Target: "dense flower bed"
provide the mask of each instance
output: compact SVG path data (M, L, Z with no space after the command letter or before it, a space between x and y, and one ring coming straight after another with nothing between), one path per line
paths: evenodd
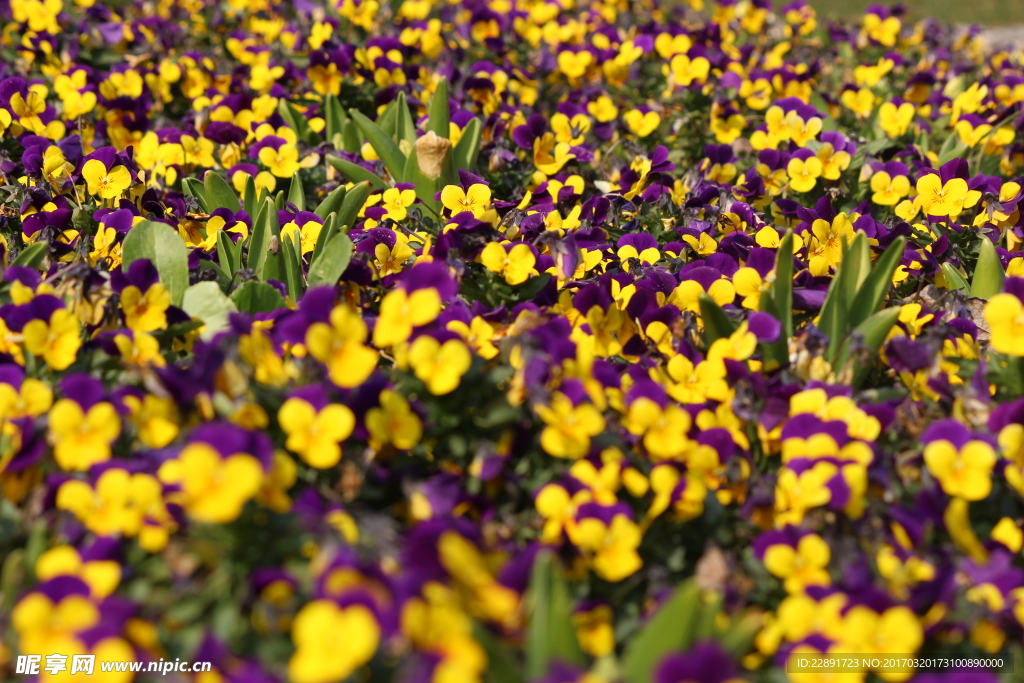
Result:
M214 663L196 682L342 681L719 683L728 680L996 681L995 672L785 673L793 652L966 656L1015 652L1021 667L1024 617L1024 221L1022 217L1024 54L983 50L974 34L876 7L857 25L823 25L803 0L773 10L768 0L621 0L342 0L336 5L268 0L11 1L0 4L0 186L3 276L0 292L0 678L13 677L17 655L96 654L100 661L192 659ZM70 672L44 671L38 680L66 680Z

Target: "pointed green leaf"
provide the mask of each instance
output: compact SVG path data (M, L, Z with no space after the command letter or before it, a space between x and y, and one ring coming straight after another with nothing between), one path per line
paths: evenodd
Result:
M278 107L278 111L289 127L293 129L298 140L312 143L320 137L310 128L305 116L286 100L281 99Z
M254 179L251 175L246 178L246 181L243 196L243 204L245 211L250 215L250 220L254 217L258 207L258 193Z
M288 289L288 294L292 301L297 301L302 291L303 285L302 281L301 254L300 256L301 246L294 243L292 238L295 232L287 235L283 235L281 241L284 276L284 283Z
M349 153L356 154L360 152L362 141L359 134L358 128L351 119L346 119L342 127L342 138L344 151Z
M403 180L401 176L405 165L405 157L397 143L376 124L358 111L352 110L350 114L364 136L368 141L394 179L399 182Z
M903 257L906 243L906 238L898 237L889 246L883 254L879 256L869 274L865 279L849 309L849 325L853 327L857 326L881 308L885 301L886 297L892 288L892 278Z
M671 597L633 638L627 646L622 659L622 679L627 683L651 683L656 664L669 652L687 650L693 639L693 633L699 618L700 610L700 591L695 581L691 579L681 585Z
M473 637L483 648L487 656L488 667L483 676L484 683L525 683L522 665L517 660L511 648L500 641L496 635L478 623L474 623Z
M481 124L479 119L474 117L466 126L453 152L453 158L457 170L473 171L475 167L480 148L481 132Z
M757 612L751 611L737 618L733 618L731 623L727 630L719 639L721 646L739 660L751 652L756 636L762 629L764 625L764 616Z
M359 165L336 156L328 155L326 158L329 164L341 173L351 182L367 182L371 184L374 189L384 189L388 186L381 178Z
M572 664L583 664L585 659L579 645L572 619L573 604L563 575L551 552L541 552L534 561L527 597L527 608L528 620L525 653L527 678L536 679L545 676L554 660Z
M716 341L721 338L728 338L736 329L737 325L728 315L709 295L702 293L698 297L700 311L704 326L704 337L705 343L708 348Z
M44 240L35 243L25 248L14 260L12 265L17 266L22 266L34 268L38 268L43 262L45 258L49 253L49 242Z
M370 184L365 182L357 184L348 191L337 214L337 226L339 231L346 232L353 226L357 218L359 212L363 207L369 197L371 190Z
M200 338L207 340L228 327L228 315L237 310L235 303L223 293L217 283L210 281L204 281L188 287L183 295L182 308L190 317L199 319L205 324Z
M398 143L404 141L410 145L414 145L417 137L415 126L409 108L406 96L404 92L400 92L397 99L397 113L396 136Z
M788 230L780 242L777 252L775 272L775 278L769 287L768 293L781 322L783 327L783 336L788 340L793 334L792 311L793 257L793 235L792 230Z
M882 347L892 328L897 322L901 310L901 306L894 306L878 312L870 316L855 329L855 333L860 337L861 344L872 352L872 356L878 353ZM854 370L853 387L860 387L874 363L871 363L858 363ZM844 350L844 356L841 360L840 368L846 363L848 351Z
M431 103L428 117L427 130L432 131L441 138L448 138L450 134L450 114L448 94L448 83L447 78L442 77L435 90Z
M246 261L246 267L252 270L258 277L262 277L272 237L279 236L280 228L277 217L277 209L273 200L266 198L263 203L253 225L253 229L249 242L249 250Z
M217 243L218 259L223 270L230 277L241 268L241 243L236 244L231 239L226 230L219 230L217 236Z
M242 206L235 192L228 184L222 176L215 172L210 171L206 173L204 186L207 211L211 212L217 209L224 208L236 213L241 210Z
M353 250L353 244L346 234L335 234L325 245L323 249L314 259L310 266L308 277L308 283L310 287L322 285L336 285L351 261Z
M866 233L858 232L842 259L842 268L850 269L844 283L845 287L844 297L847 302L852 302L871 270L870 248L868 244Z
M393 140L397 138L397 120L398 116L397 103L397 98L389 103L382 112L377 115L376 123L385 134Z
M444 187L444 173L436 178L431 178L421 170L418 160L418 153L416 147L413 147L408 155L405 169L403 174L407 182L414 184L417 197L436 214L439 214L440 203L434 196ZM447 158L451 155L449 150Z
M290 182L287 201L292 204L300 211L304 211L306 207L304 189L300 175L300 172L296 171Z
M945 278L946 284L948 289L955 290L968 291L970 285L963 275L949 263L942 263L940 267Z
M318 206L315 211L316 215L322 219L326 220L328 216L339 210L347 192L346 186L341 185L330 193Z
M333 140L336 135L343 135L344 125L348 119L337 97L333 93L328 93L325 98L324 108L327 140Z
M279 291L272 284L251 280L244 283L232 293L230 298L239 311L252 314L272 312L285 306L285 302Z
M149 259L157 269L161 281L170 293L173 306L180 306L185 290L189 285L188 251L182 238L175 229L165 223L147 220L143 220L132 227L125 237L122 248L122 266L126 271L131 263L140 258Z
M312 259L316 259L322 251L324 246L338 231L336 217L337 213L331 213L326 218L317 238L312 255Z
M971 286L970 296L975 298L990 299L1001 291L1005 277L1004 271L997 252L991 240L983 237L978 260Z
M208 213L210 209L206 201L205 186L199 179L193 178L184 178L181 182L184 193L195 198L202 211Z

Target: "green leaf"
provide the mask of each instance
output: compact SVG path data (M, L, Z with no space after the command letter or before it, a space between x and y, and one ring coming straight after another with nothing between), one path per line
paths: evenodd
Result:
M870 250L865 232L858 232L842 259L842 267L849 270L844 281L845 290L842 294L846 302L851 303L871 270L871 263Z
M347 193L337 214L337 226L340 231L347 232L355 222L359 212L367 201L371 192L371 186L367 183L358 183Z
M436 214L440 212L440 202L435 199L435 194L444 188L446 174L443 173L436 178L432 178L422 171L419 164L417 150L415 146L410 151L403 174L406 181L414 184L416 195L422 202ZM451 154L450 149L446 155L445 163L450 163Z
M865 279L849 309L849 326L854 328L880 309L892 287L892 278L903 257L906 241L905 237L897 237L876 261L869 275Z
M453 159L457 170L473 171L480 150L481 130L481 124L479 119L475 117L469 121L453 151Z
M764 625L764 618L762 614L752 611L744 615L733 619L729 627L723 635L718 639L723 648L739 660L751 651L757 634L761 631Z
M526 662L525 667L527 679L536 679L546 675L552 662L557 661L568 663L583 664L585 659L579 645L571 618L573 605L565 579L551 552L540 552L535 559L527 596L527 619L525 654Z
M302 277L302 264L300 252L301 247L293 243L292 234L282 236L281 242L284 273L284 282L287 288L289 297L297 302L303 288Z
M231 312L237 311L236 304L223 293L217 283L210 281L204 281L191 286L184 293L182 304L182 309L191 317L200 320L205 324L200 338L206 340L228 327L228 317Z
M694 630L699 620L701 604L700 591L695 581L691 579L681 585L677 590L629 643L622 658L622 679L628 683L650 683L656 664L669 652L687 649L692 642Z
M787 338L792 337L793 333L792 310L793 256L793 235L792 230L788 230L782 239L778 248L775 272L775 279L769 288L769 293L774 302L776 308L781 316L780 320L783 326L783 335Z
M402 174L405 164L405 157L397 143L378 126L364 115L356 110L351 110L350 115L394 179L399 182L403 181Z
M351 182L369 182L374 189L379 190L386 189L387 185L381 178L359 165L344 159L327 154L326 158L328 163L342 174Z
M310 127L304 116L292 105L287 100L281 99L278 108L279 113L285 121L287 125L295 131L296 136L299 140L311 143L319 137Z
M326 218L316 240L312 254L312 259L315 259L322 251L325 245L338 231L336 219L337 213L331 213Z
M938 162L940 166L954 159L963 157L968 150L967 146L962 143L956 133L951 133L947 138L944 143L938 154L939 159Z
M236 213L241 210L242 206L234 190L230 187L225 179L215 172L210 171L206 173L204 186L207 211L211 212L217 209L224 208Z
M350 263L353 252L353 244L346 234L336 234L325 244L323 249L314 259L310 266L308 277L308 283L310 287L322 285L335 285L344 273Z
M356 154L360 152L362 142L359 135L358 129L354 122L350 119L346 119L342 129L342 138L344 150L349 153Z
M279 291L269 283L251 280L244 283L231 294L231 300L239 311L252 314L270 312L285 306L285 302Z
M277 217L277 210L273 199L265 199L253 224L253 229L249 242L249 249L246 262L246 267L253 271L258 277L263 277L263 272L267 259L269 247L273 236L279 236L280 230Z
M348 119L337 97L333 93L328 93L325 98L324 108L327 140L333 140L336 135L343 134L344 130L344 126Z
M305 198L305 194L299 170L296 172L290 182L287 201L292 204L300 211L305 211L306 207Z
M396 136L399 143L403 141L410 145L414 145L417 137L415 126L412 119L406 96L404 92L399 92L397 99L397 113Z
M254 179L251 175L246 178L246 181L243 196L243 205L245 210L249 215L251 220L255 216L258 205L258 194Z
M450 114L448 94L448 83L447 78L442 77L436 87L430 107L428 117L427 130L432 131L440 137L448 139L450 132Z
M704 326L704 337L705 343L708 348L718 339L727 338L735 331L737 325L726 313L709 295L702 293L698 298L701 315Z
M478 623L474 623L473 637L483 648L487 655L488 667L483 676L485 683L525 683L521 664L517 661L511 649L500 641L493 633Z
M942 263L940 267L943 273L948 289L955 290L968 291L970 285L963 275L949 263Z
M217 241L218 259L222 268L230 277L241 268L241 240L238 244L234 243L225 230L219 230L217 237Z
M193 178L184 178L181 182L184 193L195 198L202 211L208 213L209 209L206 199L204 184L199 179Z
M328 216L338 211L345 197L347 190L343 184L334 190L319 204L315 210L316 215L322 219L326 220Z
M849 301L845 298L848 291L846 283L851 277L851 269L843 267L842 261L827 291L818 321L818 327L830 340L827 352L830 358L838 351L839 345L849 329ZM844 261L848 251L847 246L844 241L841 247Z
M14 260L11 265L16 266L24 266L38 269L46 257L49 253L49 242L45 241L39 241L25 248Z
M890 331L897 321L901 310L901 306L894 306L872 314L855 328L855 334L860 337L860 343L874 354L879 352ZM858 363L854 370L853 386L858 387L862 384L872 366L872 363ZM848 359L850 341L844 347L839 366L845 365Z
M982 238L979 256L970 290L970 296L975 298L990 299L1001 291L1005 277L1002 265L993 243L988 238Z
M189 284L188 251L182 238L173 227L161 222L143 220L131 228L124 239L122 250L123 269L127 270L131 263L140 258L149 259L157 269L162 283L169 291L173 305L180 306L185 291Z

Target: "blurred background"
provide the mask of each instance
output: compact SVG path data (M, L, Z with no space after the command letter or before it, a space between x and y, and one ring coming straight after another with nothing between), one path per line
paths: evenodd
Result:
M926 17L936 17L954 22L975 23L991 26L1001 26L1021 24L1021 32L1024 36L1024 0L905 0L901 3L908 8L910 19L915 20ZM866 8L879 1L865 0L808 0L810 4L824 16L847 18L856 18L862 14ZM891 1L880 4L891 5Z

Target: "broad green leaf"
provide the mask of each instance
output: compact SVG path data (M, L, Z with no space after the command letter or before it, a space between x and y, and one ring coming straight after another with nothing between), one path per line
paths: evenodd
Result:
M698 622L701 609L700 589L694 580L690 579L681 585L671 597L633 638L627 646L622 659L622 678L627 683L651 683L656 664L669 652L685 650L692 644L694 630Z
M173 305L180 306L185 291L189 284L188 251L182 238L175 229L165 223L143 220L130 229L124 240L122 248L122 266L126 271L131 263L140 258L149 259L157 269L162 283L169 291Z
M704 328L704 337L705 343L708 348L718 339L727 338L734 332L737 326L735 322L731 320L724 310L708 295L703 293L698 296L700 310Z
M393 178L399 182L403 181L402 174L405 164L405 157L397 143L376 124L361 113L356 110L351 110L350 114L364 136L373 148Z
M200 337L206 340L228 327L228 317L231 312L237 311L234 302L223 293L217 283L210 281L204 281L191 286L184 293L182 304L182 308L190 317L199 319L205 324Z
M1002 290L1005 274L997 252L991 240L983 237L975 271L970 290L970 296L975 298L990 299Z
M969 291L970 285L963 275L949 263L942 263L940 267L945 278L947 288L953 290Z
M453 159L457 170L473 171L475 167L480 148L481 132L481 124L479 119L475 117L467 123L453 151Z
M358 183L347 193L337 214L337 226L340 231L347 232L355 222L359 212L367 200L371 192L371 186L367 183Z
M343 184L334 190L319 204L315 210L316 215L322 219L326 220L328 216L339 210L347 192L346 188Z
M308 283L310 287L322 285L335 285L344 273L350 263L353 252L353 244L346 234L336 234L325 244L323 249L314 259L310 266L308 277Z
M207 203L204 184L199 179L193 178L184 178L181 182L184 193L195 198L202 211L208 213L210 209Z
M224 208L236 213L241 210L242 206L235 192L218 173L210 171L206 174L204 186L207 211L211 212L217 209Z
M428 117L427 130L432 131L441 138L448 138L450 134L450 114L448 94L448 79L443 77L437 84L430 107Z
M49 242L45 241L39 241L25 248L14 260L11 265L29 267L38 269L45 259L49 252Z
M284 269L284 282L288 290L288 294L292 301L297 301L302 291L302 265L300 253L301 246L295 244L292 239L293 233L289 235L283 235L281 241L281 253Z
M527 596L527 623L525 653L527 678L536 679L545 676L553 662L558 661L573 664L583 664L585 659L579 645L572 619L573 604L563 575L552 553L540 552L535 559Z
M252 314L270 312L285 306L285 302L279 291L269 283L251 280L244 283L231 294L231 300L239 311Z
M842 247L843 260L840 264L827 292L818 321L818 327L829 339L828 356L833 357L849 329L849 302L846 297L848 290L846 282L851 279L851 269L844 267L843 263L849 250L844 241Z
M342 174L351 182L368 182L375 190L381 190L387 187L386 183L379 177L373 173L359 165L336 156L328 155L326 157L328 163Z
M897 237L876 261L870 273L863 283L849 308L849 326L854 327L860 324L882 307L888 294L892 288L892 278L903 257L906 243L906 239L902 237Z
M241 268L241 240L238 244L234 243L225 230L219 230L217 237L217 241L218 259L223 270L231 277Z
M306 210L305 194L299 170L295 172L290 182L287 201L295 206L300 211Z

